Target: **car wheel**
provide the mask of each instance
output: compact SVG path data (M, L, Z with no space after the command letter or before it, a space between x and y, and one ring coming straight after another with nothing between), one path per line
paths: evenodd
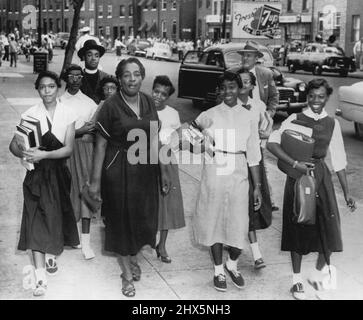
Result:
M313 75L320 75L322 74L322 70L320 66L319 65L315 65L314 67L313 65L313 72L312 70Z
M342 77L347 77L348 75L348 70L343 70L345 71L342 71L338 74Z
M296 71L295 65L293 63L289 63L291 64L288 64L288 71L291 73L295 73Z
M355 133L357 137L357 138L362 139L363 139L363 125L362 123L354 122Z

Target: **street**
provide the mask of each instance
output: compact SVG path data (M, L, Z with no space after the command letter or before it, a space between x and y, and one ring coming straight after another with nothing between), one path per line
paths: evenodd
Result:
M193 243L191 225L200 179L200 165L179 165L187 228L170 232L167 245L174 263L167 265L157 260L155 254L150 248L142 251L140 264L143 271L143 280L135 286L137 290L136 299L155 300L171 299L242 300L254 299L259 300L283 300L292 299L289 289L291 284L291 269L289 253L280 251L280 246L282 223L282 199L285 176L277 169L275 160L270 154L266 162L269 178L274 189L276 203L281 209L274 213L272 227L257 233L267 268L257 272L253 269L252 255L249 250L244 250L239 263L239 268L246 280L246 287L242 290L236 290L230 283L226 294L215 292L212 283L212 265L208 250L200 248ZM31 292L22 289L22 269L27 263L27 255L16 250L21 218L22 202L21 183L24 176L24 171L7 149L20 114L39 100L38 92L34 88L35 76L32 63L26 63L24 56L19 56L18 69L1 66L0 71L0 123L2 129L0 133L0 222L0 299L33 299ZM356 213L350 214L345 206L337 178L334 179L342 223L344 252L335 255L333 261L338 270L339 290L318 295L307 285L306 291L309 299L363 299L363 278L362 274L363 258L357 253L362 252L363 240L361 233L363 221L363 170L362 166L363 152L363 142L355 137L353 123L340 119L348 160L347 174L351 193L359 205ZM120 288L119 268L113 255L103 252L103 226L101 221L92 221L91 232L96 258L88 261L84 260L79 250L66 249L59 258L60 271L58 275L49 279L49 289L44 299L123 299ZM150 94L154 77L161 74L168 75L178 91L178 72L180 63L157 61L140 58L146 69L146 77L143 83L142 91ZM177 90L168 103L179 112L182 123L194 119L202 111L194 108L191 101L177 98ZM338 87L345 85L350 85L361 80L351 77L343 78L333 75L323 75L335 90L328 104L328 113L333 116L338 104ZM113 76L118 62L114 53L106 53L101 60L102 69ZM59 73L63 60L64 50L55 50L54 60L49 66L50 70ZM304 278L314 267L315 255L310 255L303 260L303 268ZM284 72L285 76L301 79L307 82L313 78L311 74L300 71L295 74ZM280 114L275 117L275 127L279 126L287 115ZM64 84L60 94L64 91Z

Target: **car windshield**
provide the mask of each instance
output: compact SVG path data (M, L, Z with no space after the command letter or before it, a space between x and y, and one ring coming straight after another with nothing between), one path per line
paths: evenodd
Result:
M341 55L343 55L343 53L335 47L327 47L324 49L325 53L327 53Z

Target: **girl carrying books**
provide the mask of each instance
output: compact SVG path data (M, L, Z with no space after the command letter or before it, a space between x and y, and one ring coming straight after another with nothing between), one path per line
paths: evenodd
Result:
M72 246L79 246L79 238L70 198L71 176L64 160L72 154L75 134L75 124L76 116L71 109L61 103L57 99L57 94L61 84L58 75L52 72L46 71L40 73L35 83L35 87L42 99L40 103L32 107L20 116L24 119L29 116L40 121L41 133L41 147L34 147L24 151L13 137L9 147L13 155L35 165L33 170L27 171L23 184L24 203L18 250L31 250L35 269L36 287L33 293L34 296L40 296L45 294L47 287L47 282L45 266L45 254L57 255L61 254L65 245Z

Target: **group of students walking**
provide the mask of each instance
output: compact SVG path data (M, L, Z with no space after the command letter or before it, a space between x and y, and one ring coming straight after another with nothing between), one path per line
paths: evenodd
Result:
M19 245L19 250L31 250L36 277L35 296L45 295L47 287L46 273L55 274L58 269L55 256L62 254L64 246L81 247L85 259L93 259L94 253L90 244L90 222L95 210L86 205L81 196L85 189L92 201L102 201L101 210L105 225L105 250L118 254L122 273L121 291L127 297L135 297L136 291L134 283L141 279L142 271L137 260L137 255L146 244L155 249L157 257L167 264L172 262L166 250L167 230L185 227L182 193L180 186L176 156L170 145L182 126L177 111L168 105L168 99L176 90L167 75L155 77L151 96L142 92L141 87L147 73L143 65L137 58L124 59L117 66L114 78L97 69L98 63L104 52L104 48L91 39L86 41L77 56L85 62L85 69L73 64L65 71L66 91L58 100L57 95L61 84L58 76L50 71L40 73L34 85L43 101L26 111L21 117L31 116L40 120L42 135L42 147L21 151L14 138L10 145L11 152L18 157L35 164L35 169L27 172L23 185L24 205ZM291 252L293 268L293 284L291 291L295 299L305 299L300 272L302 255L312 252L320 252L316 275L312 282L318 289L323 281L331 252L342 251L339 214L330 174L324 161L328 149L335 156L333 166L339 177L347 203L354 209L354 201L349 194L345 172L346 160L339 122L329 117L324 109L332 90L324 79L313 79L308 86L308 109L299 115L292 115L268 138L275 109L277 91L272 76L267 69L255 65L260 53L254 46L247 46L240 52L243 66L238 73L226 72L219 78L220 97L218 105L200 114L195 121L214 146L204 144L201 148L182 143L180 145L194 152L213 148L214 157L204 159L200 188L192 223L196 242L210 248L214 264L213 286L219 291L227 291L226 273L238 289L244 286L243 276L238 270L238 260L248 238L251 245L256 270L266 266L258 246L256 230L267 228L271 223L272 206L263 157L265 146L275 155L304 174L307 165L289 157L280 146L281 132L296 118L305 121L315 139L314 160L319 198L317 208L317 224L308 228L292 224L291 219L294 180L288 176L285 190L283 218L282 250ZM230 171L221 174L219 168L229 161L234 164ZM227 261L223 264L223 247L229 251ZM81 220L81 242L77 228L77 220ZM229 140L227 131L233 131L233 139ZM270 125L261 127L265 119ZM158 245L156 240L158 230L160 234Z

